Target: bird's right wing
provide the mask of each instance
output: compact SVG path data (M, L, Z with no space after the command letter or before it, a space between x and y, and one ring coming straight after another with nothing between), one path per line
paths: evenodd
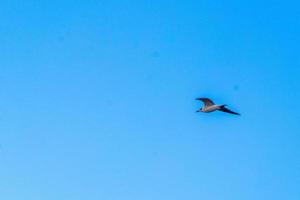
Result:
M199 100L203 102L205 106L211 106L216 104L210 99L208 98L196 98L196 100Z
M232 114L236 115L240 115L240 114L232 111L228 109L223 106L218 110L220 111Z

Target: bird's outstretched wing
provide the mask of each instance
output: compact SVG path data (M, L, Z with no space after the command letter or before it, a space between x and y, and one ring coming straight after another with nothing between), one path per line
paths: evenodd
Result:
M223 106L218 110L220 111L232 114L236 115L240 115L240 114L232 111L228 109Z
M216 104L210 99L208 98L196 98L196 100L199 100L205 103L203 104L206 106L211 106Z

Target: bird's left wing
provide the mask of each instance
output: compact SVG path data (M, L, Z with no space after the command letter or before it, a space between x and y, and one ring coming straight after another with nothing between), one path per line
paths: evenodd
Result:
M211 106L216 104L210 99L208 98L196 98L196 100L199 100L205 103L203 104L206 106Z

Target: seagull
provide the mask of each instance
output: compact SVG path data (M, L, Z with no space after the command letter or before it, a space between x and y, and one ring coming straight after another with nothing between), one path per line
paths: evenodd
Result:
M241 115L238 113L234 112L230 110L225 107L226 106L225 104L221 105L216 105L211 99L207 98L196 98L196 100L199 100L203 102L204 103L204 107L203 107L196 111L197 112L203 112L207 113L212 112L217 110L220 111L236 115Z

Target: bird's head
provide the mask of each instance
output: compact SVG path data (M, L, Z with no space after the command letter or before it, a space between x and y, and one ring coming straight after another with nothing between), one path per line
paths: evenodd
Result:
M201 108L196 111L197 112L202 112L203 108Z

